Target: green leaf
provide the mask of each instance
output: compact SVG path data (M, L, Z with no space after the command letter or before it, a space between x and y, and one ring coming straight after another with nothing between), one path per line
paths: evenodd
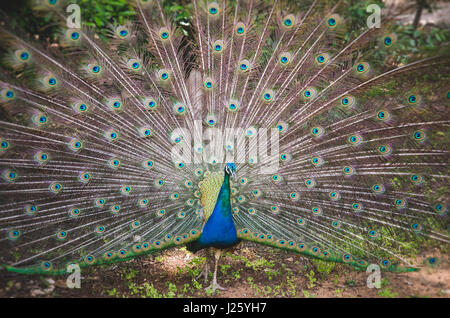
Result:
M94 19L96 23L97 26L103 26L103 22L102 21L99 17L95 16Z
M129 11L124 11L119 13L119 15L126 15L130 16L132 15L136 15L136 12L128 10Z

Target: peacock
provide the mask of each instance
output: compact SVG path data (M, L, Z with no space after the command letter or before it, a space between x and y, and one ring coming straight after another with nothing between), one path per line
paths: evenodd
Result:
M421 267L410 259L407 252L429 242L449 243L447 210L448 192L449 137L448 90L449 53L445 46L437 53L419 55L406 64L393 62L388 55L383 64L375 56L396 46L393 17L383 11L378 25L353 28L347 17L347 2L307 0L298 2L246 0L224 1L192 0L189 22L181 22L157 0L132 0L137 20L108 26L106 40L93 29L68 23L67 3L59 0L34 0L36 14L51 14L60 28L57 42L50 44L13 26L5 16L1 25L0 130L0 263L3 269L21 274L66 275L69 265L85 266L114 263L182 246L193 252L204 250L215 262L211 285L213 291L224 288L217 283L217 265L223 251L248 241L326 261L347 264L350 269L365 270L372 263L387 271L413 271ZM416 79L425 74L438 79L432 91L422 89ZM201 275L207 280L210 268L207 261ZM439 262L433 256L427 263Z

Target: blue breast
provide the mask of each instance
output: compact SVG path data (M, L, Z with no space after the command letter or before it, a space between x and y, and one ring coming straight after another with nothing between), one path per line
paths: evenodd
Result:
M204 226L198 243L203 247L212 247L223 248L235 245L238 241L235 227L232 216L230 200L230 192L228 180L225 180L220 190L214 210Z

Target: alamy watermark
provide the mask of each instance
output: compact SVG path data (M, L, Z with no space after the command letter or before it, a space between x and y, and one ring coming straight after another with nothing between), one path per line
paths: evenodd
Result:
M368 17L366 21L368 29L369 28L380 28L381 26L381 9L379 5L375 4L371 4L367 6L366 11L367 12L372 14Z
M67 27L73 29L77 29L81 28L81 10L79 5L75 4L71 4L67 6L66 11L68 13L72 13L67 17L66 21Z
M368 276L367 281L367 287L371 289L376 288L378 289L381 288L381 273L380 266L376 264L371 264L367 267L366 272L368 273L372 273Z
M66 286L71 289L76 288L81 288L81 270L79 265L77 264L69 264L67 267L66 271L70 274L67 278L66 281Z
M203 133L202 122L198 120L194 122L194 129L178 128L172 132L171 140L174 144L171 151L171 158L175 165L180 162L184 164L197 164L204 163L216 165L229 162L240 163L247 163L251 165L255 165L259 170L259 174L273 174L277 172L279 167L279 136L280 132L278 128L259 128L251 127L246 129L238 128L227 128L223 129L213 128L208 128Z

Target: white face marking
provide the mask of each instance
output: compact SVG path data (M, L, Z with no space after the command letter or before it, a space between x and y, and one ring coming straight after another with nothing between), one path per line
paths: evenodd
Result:
M232 170L231 169L227 164L225 167L225 172L229 175L230 175L234 178L236 176L236 172Z

